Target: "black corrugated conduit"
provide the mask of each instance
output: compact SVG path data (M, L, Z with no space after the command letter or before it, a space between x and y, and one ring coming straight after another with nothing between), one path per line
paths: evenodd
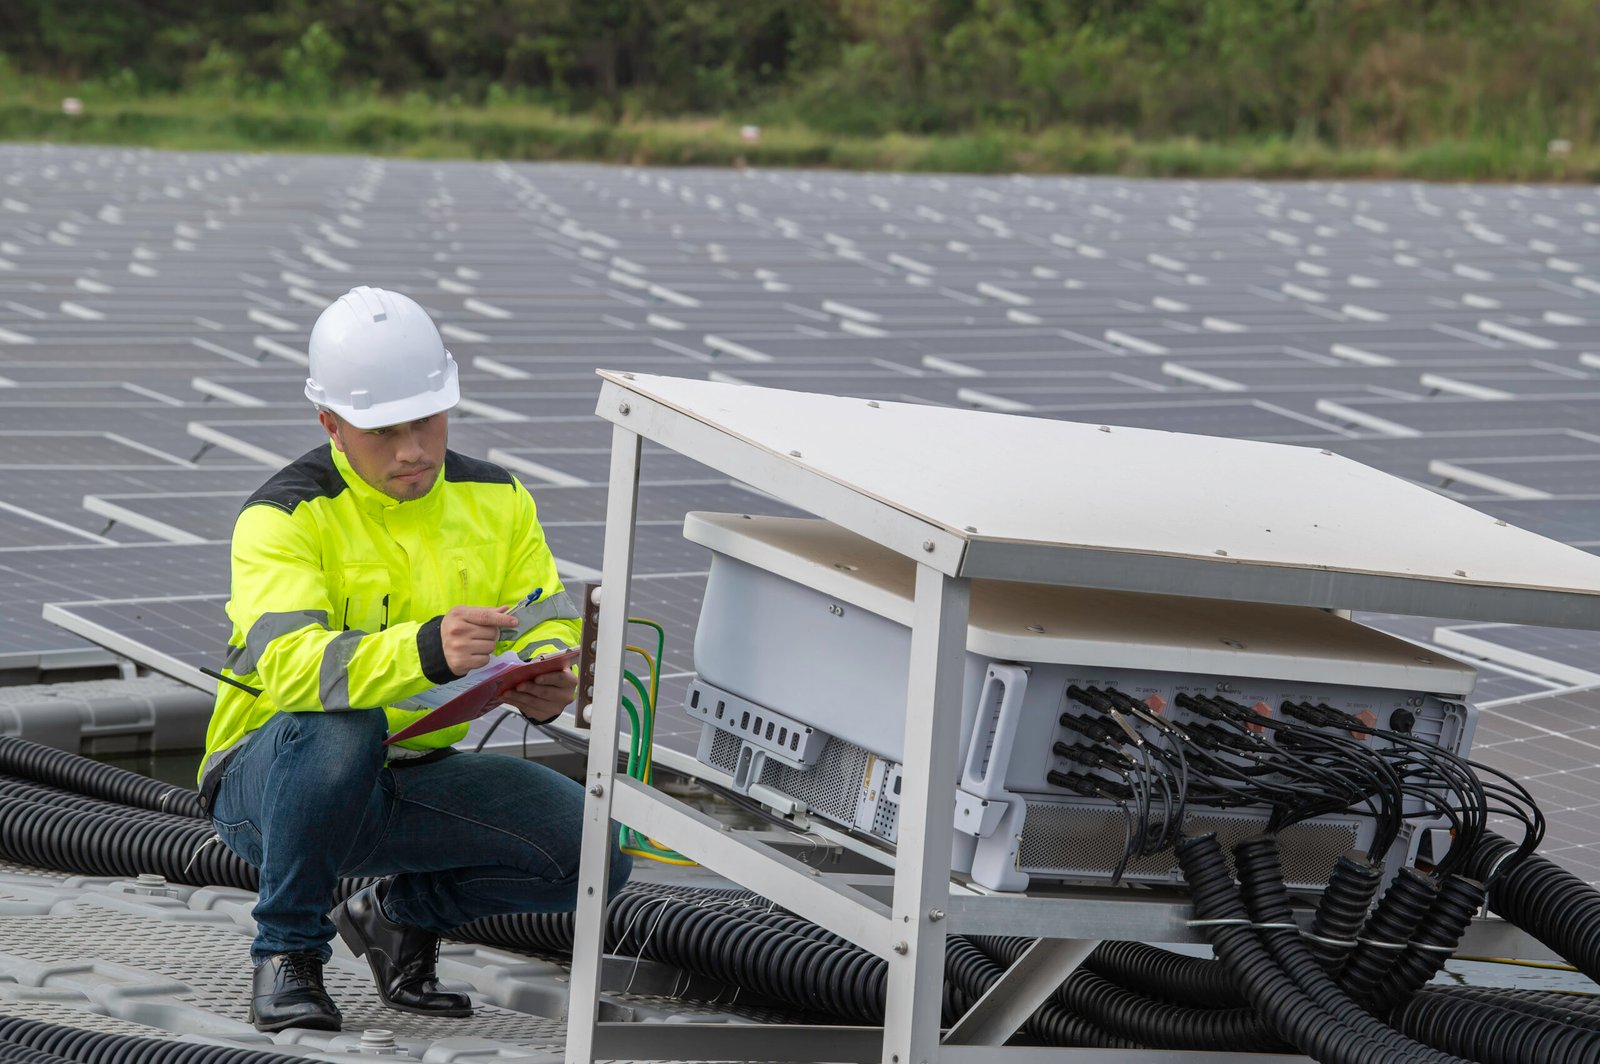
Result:
M1283 1052L1287 1047L1273 1029L1250 1007L1215 1009L1191 1007L1149 998L1118 985L1089 970L1081 968L1070 975L1054 996L1071 1015L1079 1016L1104 1029L1153 1049L1188 1050L1219 1052Z
M1430 991L1415 995L1406 1005L1391 1016L1391 1022L1411 1037L1486 1064L1594 1064L1600 1060L1600 1033L1548 1017L1515 1010L1493 1002Z
M1085 1017L1099 1028L1149 1048L1183 1048L1241 1052L1264 1052L1284 1049L1284 1042L1247 1007L1225 967L1215 960L1181 955L1140 943L1109 941L1101 943L1054 994L1054 1000L1071 1015ZM1035 941L1027 938L983 936L972 939L996 964L995 975L1014 964ZM1181 980L1192 980L1197 995L1187 997ZM1127 981L1104 974L1100 967L1103 961L1105 968L1128 976Z
M305 1058L249 1049L99 1032L56 1025L29 1019L0 1016L0 1060L48 1064L65 1061L69 1064L305 1064ZM11 1055L14 1047L44 1055L31 1057Z
M1215 959L1180 954L1138 941L1105 941L1085 960L1084 966L1116 984L1147 996L1195 1007L1222 1009L1244 1006L1245 1001L1229 974ZM1320 898L1305 944L1331 974L1337 974L1354 945L1384 877L1382 869L1359 854L1343 855L1335 864L1328 887ZM1025 945L1028 939L1014 940Z
M1086 959L1083 966L1115 984L1146 996L1193 1007L1216 1009L1236 1008L1245 1005L1245 1000L1223 966L1214 959L1181 954L1139 942L1127 941L1104 941Z
M208 822L176 816L164 816L148 820L111 812L68 808L8 795L0 786L0 855L20 863L72 873L100 876L134 876L142 872L160 873L171 882L220 885L255 890L258 883L257 871L219 843L206 844L213 834Z
M1445 878L1433 906L1378 988L1375 1000L1383 1010L1392 1010L1410 1000L1443 966L1461 940L1474 915L1484 902L1485 888L1478 881L1452 873Z
M1600 1019L1600 995L1582 992L1554 991L1514 988L1464 988L1453 988L1462 992L1492 995L1508 1007L1519 1007L1520 1002L1536 1003L1556 1008L1565 1013ZM1579 1022L1574 1019L1567 1022Z
M1503 988L1457 987L1447 989L1430 987L1419 992L1425 995L1447 994L1451 998L1477 1001L1533 1016L1543 1017L1573 1026L1600 1033L1600 1002L1589 996L1571 993Z
M1177 853L1202 920L1221 960L1189 957L1137 943L1105 942L1025 1026L1022 1036L1049 1044L1115 1047L1271 1049L1273 1034L1330 1064L1446 1061L1453 1058L1421 1047L1395 1053L1402 1037L1328 990L1328 953L1288 930L1256 932L1214 837L1181 843ZM128 876L157 871L171 882L256 888L256 870L216 842L191 793L21 740L0 738L0 833L0 854L18 862L79 874ZM654 959L789 1008L861 1023L881 1023L888 967L881 959L745 890L633 883L611 903L606 942L611 951ZM1600 1003L1517 991L1425 991L1395 1015L1405 1030L1439 1035L1441 1047L1478 1047L1482 1060L1595 1061L1585 1036L1600 1036ZM1451 878L1435 897L1432 877L1403 873L1359 935L1373 942L1410 944L1381 957L1352 956L1343 972L1388 1006L1426 981L1472 915L1476 883ZM1540 857L1513 867L1503 860L1516 846L1489 835L1466 871L1479 880L1493 874L1491 905L1576 963L1600 969L1600 894ZM952 1022L1030 945L1031 939L962 939L948 939L945 1019ZM573 913L498 916L457 929L454 938L553 954L571 952ZM1339 943L1355 937L1378 877L1370 864L1344 861L1319 911L1321 937ZM1247 843L1237 858L1258 910L1254 923L1287 923L1287 901L1274 847ZM29 1043L25 1051L80 1063L81 1033L63 1027L65 1041ZM191 1064L189 1057L136 1057L108 1049L93 1061ZM1460 1002L1477 1005L1488 1018L1459 1030ZM225 1049L253 1055L214 1058L232 1062L285 1059ZM366 883L342 880L338 897ZM178 1051L193 1045L154 1041Z
M142 873L158 873L172 883L227 886L256 891L259 880L258 871L214 838L209 819L118 804L114 799L74 794L60 787L0 774L0 857L36 867L81 875L134 877ZM338 901L372 881L368 879L340 879L333 899Z
M1228 870L1226 858L1214 833L1182 839L1174 849L1184 876L1192 892L1195 915L1221 960L1232 971L1249 1002L1279 1035L1302 1052L1326 1064L1462 1064L1459 1060L1419 1046L1413 1055L1393 1053L1371 1029L1352 1027L1315 1001L1276 961L1259 939ZM1325 978L1321 965L1302 949L1309 966ZM1369 1017L1372 1028L1382 1027Z
M1006 968L1014 965L1033 944L1035 939L1025 937L1005 936L969 936L970 940L977 945L988 956Z
M110 800L84 795L49 784L40 783L19 777L0 774L0 787L6 796L55 807L117 815L130 820L194 823L193 819L180 814L164 813L121 804Z
M35 742L14 737L0 736L0 773L12 775L128 806L196 818L203 818L197 791L166 783Z
M0 1039L0 1059L9 1064L78 1064L68 1058L44 1051L23 1046Z
M749 990L761 997L809 1012L822 1013L862 1023L882 1022L889 966L882 959L862 949L820 941L766 926L718 905L683 899L624 893L611 904L608 946L615 952L656 961Z
M1339 976L1349 955L1357 946L1357 939L1383 881L1383 868L1357 852L1342 856L1336 861L1327 886L1315 912L1306 945L1331 975Z
M1283 877L1276 837L1268 835L1243 840L1234 849L1234 866L1238 871L1244 906L1264 947L1284 973L1320 1008L1339 1023L1370 1038L1386 1055L1375 1059L1411 1062L1433 1061L1438 1064L1455 1059L1413 1041L1373 1017L1330 977L1318 959L1311 953L1295 923Z
M1432 907L1439 888L1437 880L1432 876L1413 868L1403 868L1390 884L1367 921L1342 971L1340 982L1353 998L1364 1004L1374 1001L1379 986Z
M1544 943L1593 981L1600 982L1600 891L1542 856L1533 855L1511 864L1517 845L1493 832L1485 832L1483 841L1469 858L1465 873L1488 884L1488 908Z

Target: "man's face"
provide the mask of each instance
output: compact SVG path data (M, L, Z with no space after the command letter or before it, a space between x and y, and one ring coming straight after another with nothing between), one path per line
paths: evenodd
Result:
M430 491L443 465L447 443L448 416L445 412L406 423L374 429L360 429L326 411L321 411L319 420L338 449L345 454L352 468L371 487L401 502L421 498Z

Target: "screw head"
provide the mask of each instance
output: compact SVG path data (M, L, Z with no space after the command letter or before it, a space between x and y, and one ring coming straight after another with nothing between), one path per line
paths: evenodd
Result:
M877 401L868 401L867 404L869 408L873 408L875 409L880 408L880 403Z
M929 911L929 918L931 922L938 922L944 919L945 915L944 910L935 908Z
M1219 548L1214 551L1215 555L1224 557L1228 556L1228 551Z
M1467 577L1467 571L1460 569L1456 569L1458 570L1454 570L1454 575L1461 577Z
M922 544L922 549L926 552L933 552L935 549L935 543L931 540L925 540Z
M896 942L892 948L895 953L901 955L906 955L909 951L909 947L908 942L902 941Z
M790 450L789 455L793 457L799 458L803 457L801 452L798 450Z
M1098 431L1105 433L1110 433L1111 431L1110 427L1102 425L1098 427Z
M1028 631L1039 634L1043 634L1045 630L1043 626L1038 624L1030 624L1026 626Z
M597 782L588 787L588 793L596 797L601 797L604 793L604 788L603 784Z
M974 526L968 525L964 526L964 530L970 533L977 533L978 529Z
M631 413L631 408L630 404L626 402L619 403L618 409L620 414L625 416Z

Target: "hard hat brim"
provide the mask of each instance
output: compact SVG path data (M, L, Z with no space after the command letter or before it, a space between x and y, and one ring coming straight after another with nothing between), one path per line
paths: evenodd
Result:
M307 387L307 397L320 406L330 410L354 427L361 429L376 429L410 422L446 411L456 406L460 398L459 382L456 373L451 372L443 388L438 390L357 409L348 405L316 398Z

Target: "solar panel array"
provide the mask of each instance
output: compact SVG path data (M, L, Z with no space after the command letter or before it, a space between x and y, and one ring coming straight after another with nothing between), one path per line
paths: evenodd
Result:
M355 283L391 287L416 297L435 317L462 368L464 403L452 416L452 446L507 465L531 487L567 579L592 579L599 567L610 427L592 416L598 367L1274 441L1332 449L1534 530L1593 551L1600 543L1600 199L1595 188L1151 181L1069 177L966 177L416 162L5 145L0 161L0 669L81 660L93 647L40 617L44 602L106 603L68 608L191 665L220 653L228 532L239 501L278 465L320 442L302 394L307 333L321 308ZM792 512L686 459L646 448L636 610L668 621L668 706L688 671L706 556L677 535L686 509ZM1594 636L1435 619L1364 617L1369 622L1472 658L1484 671L1478 697L1493 702L1561 691L1600 671ZM660 734L687 749L694 729L669 707ZM1485 736L1520 712L1511 704L1486 714ZM1017 455L1018 464L1072 461L1072 455ZM1545 740L1516 737L1536 767ZM1150 499L1150 521L1183 520Z

